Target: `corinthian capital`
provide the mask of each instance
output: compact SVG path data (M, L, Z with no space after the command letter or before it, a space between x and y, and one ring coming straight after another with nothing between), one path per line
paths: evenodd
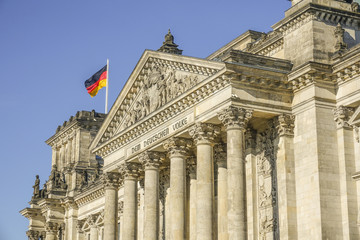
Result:
M57 223L50 222L46 222L45 226L46 232L54 234L56 234L59 229L59 224Z
M165 157L163 153L159 152L149 151L147 151L139 155L139 159L140 163L144 166L145 170L150 169L158 169L160 165L163 161Z
M345 127L349 128L351 127L348 123L348 121L353 113L354 113L353 109L348 107L345 107L341 105L342 106L336 107L338 108L333 109L334 119L337 124L338 127Z
M192 141L184 138L173 137L167 140L163 143L163 147L169 152L170 156L170 157L176 155L187 156L190 149L193 146Z
M295 119L295 116L287 114L283 114L278 116L278 123L276 127L278 132L279 136L287 135L289 136L293 136L294 134L294 127L295 127L294 123Z
M119 166L119 171L120 173L123 177L123 179L136 179L139 177L140 173L140 164L136 163L126 162Z
M111 172L108 172L104 173L102 178L103 182L105 188L118 188L120 184L120 177L119 173Z
M29 230L26 232L27 237L28 235L29 240L38 240L40 236L40 232L39 231Z
M226 126L224 127L230 128L234 127L236 128L240 128L243 130L245 130L247 124L252 115L253 110L241 108L233 106L229 106L229 107L224 109L218 113L218 117L221 122Z
M213 143L215 140L215 138L219 135L220 131L220 127L217 126L212 124L204 123L196 123L194 126L189 129L189 133L197 144L201 141L204 141L209 143Z

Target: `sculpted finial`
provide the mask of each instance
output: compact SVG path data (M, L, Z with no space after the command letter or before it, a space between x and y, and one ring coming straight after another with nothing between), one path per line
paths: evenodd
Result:
M181 55L182 54L182 50L178 49L178 45L174 43L174 37L171 33L170 28L165 36L165 41L164 41L162 46L158 49L158 51L163 52L175 54Z

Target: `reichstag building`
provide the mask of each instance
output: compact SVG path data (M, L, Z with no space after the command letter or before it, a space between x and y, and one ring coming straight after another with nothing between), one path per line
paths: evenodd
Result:
M360 147L359 138L360 116L360 12L358 2L339 0L292 0L292 7L287 10L283 19L272 26L272 32L266 33L248 30L206 58L184 57L170 30L158 51L146 50L107 115L91 111L79 111L61 126L46 142L52 148L51 171L45 184L40 187L40 177L36 177L30 205L19 212L30 221L27 234L29 240L218 240L315 240L360 239Z

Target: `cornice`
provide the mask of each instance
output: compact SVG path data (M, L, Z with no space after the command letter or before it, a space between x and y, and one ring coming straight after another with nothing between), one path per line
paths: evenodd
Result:
M327 64L323 64L314 62L309 62L300 66L289 74L289 82L292 84L294 92L295 91L302 89L308 86L316 83L319 84L324 84L335 88L335 84L332 72L332 66Z
M87 189L87 191L81 193L74 197L74 200L77 206L80 207L88 203L100 198L104 196L105 192L102 183L95 188L91 188Z
M358 28L360 21L360 14L358 13L352 12L324 6L312 3L310 3L305 6L272 26L274 31L278 31L285 35L286 35L302 26L308 22L312 20L316 20L324 22L335 25L339 23L344 26L353 27Z
M279 34L281 33L277 31L273 31L265 35L255 42L248 45L248 46L244 51L265 56L269 55L270 52L274 52L274 53L279 51L284 48L283 47L284 42L282 34Z
M64 142L66 142L70 139L74 137L75 133L76 130L80 128L80 124L76 121L72 122L65 126L65 128L58 132L47 140L46 139L45 143L52 147L59 147L56 145L60 144L59 145L63 143Z

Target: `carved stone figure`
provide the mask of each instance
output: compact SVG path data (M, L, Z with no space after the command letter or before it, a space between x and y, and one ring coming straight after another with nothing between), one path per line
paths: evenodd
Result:
M35 183L33 187L34 188L33 195L34 198L39 198L40 196L39 188L40 182L39 175L36 175L36 178Z
M336 27L334 31L334 34L336 39L336 43L335 48L336 52L341 52L347 49L347 45L344 40L344 35L345 31L339 23Z

